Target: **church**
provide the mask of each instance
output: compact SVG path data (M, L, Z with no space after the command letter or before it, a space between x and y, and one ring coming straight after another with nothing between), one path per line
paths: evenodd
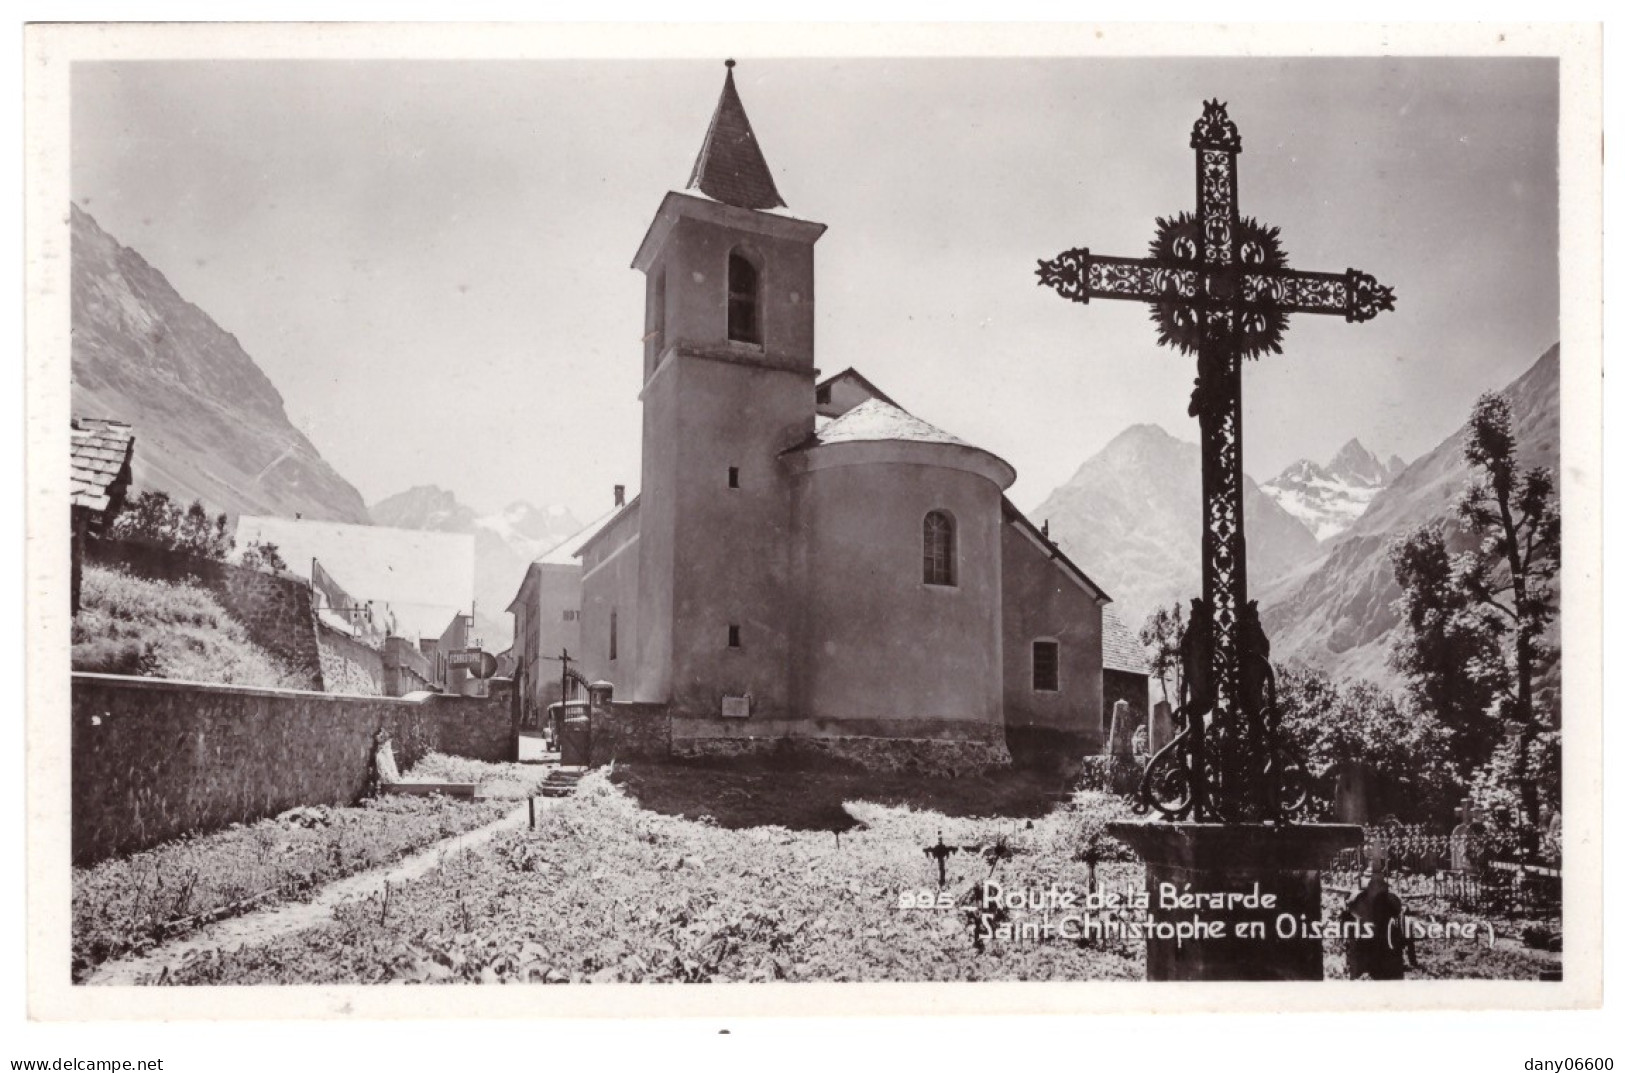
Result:
M567 543L579 567L578 588L530 582L516 599L516 656L534 691L549 677L534 622L570 621L581 673L613 683L615 700L664 707L674 756L727 756L786 749L883 767L965 771L1100 752L1103 740L1103 613L1110 597L1004 496L1017 474L1004 460L918 418L853 368L824 378L816 363L814 249L826 226L789 215L747 117L729 64L721 95L685 190L666 193L631 264L645 275L640 493Z

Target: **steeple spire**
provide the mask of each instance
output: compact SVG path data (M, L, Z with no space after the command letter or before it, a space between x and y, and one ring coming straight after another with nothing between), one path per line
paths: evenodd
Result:
M767 209L784 206L745 112L733 79L734 60L729 59L724 87L687 186L700 191L719 202L746 209Z

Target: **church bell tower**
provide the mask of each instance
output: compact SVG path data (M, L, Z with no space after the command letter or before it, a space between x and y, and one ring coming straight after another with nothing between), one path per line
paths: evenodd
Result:
M667 703L674 716L713 720L727 706L733 719L748 705L751 720L785 718L794 596L790 591L793 500L779 454L812 434L814 421L814 246L825 226L789 216L744 109L730 59L722 91L685 190L666 194L632 263L647 277L643 353L643 424L636 638L636 699Z

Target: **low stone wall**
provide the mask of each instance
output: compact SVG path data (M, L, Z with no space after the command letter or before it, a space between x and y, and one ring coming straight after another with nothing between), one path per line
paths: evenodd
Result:
M359 697L287 690L257 689L94 674L73 674L71 687L72 855L76 865L134 851L186 834L206 832L237 822L250 822L304 804L353 804L366 794L372 781L374 737L381 728L392 737L397 764L404 771L431 750L490 761L510 761L516 757L509 682L494 679L489 699L424 695L408 698Z
M1014 764L1019 767L1032 770L1070 774L1076 772L1085 758L1099 752L1099 737L1093 733L1071 732L1044 727L1027 726L1006 728L1006 742Z
M949 739L830 733L790 733L786 721L724 721L673 716L664 704L615 703L594 713L591 730L592 763L600 764L615 760L769 759L794 766L857 768L874 771L960 776L1012 766L1011 753L996 728L958 724L953 727L960 737ZM796 728L807 729L806 721Z
M673 737L671 756L684 759L723 759L737 757L771 758L776 761L815 766L829 765L881 772L900 772L948 777L972 775L1012 766L1011 756L1003 741L940 740L861 737L752 737L737 736L723 738Z

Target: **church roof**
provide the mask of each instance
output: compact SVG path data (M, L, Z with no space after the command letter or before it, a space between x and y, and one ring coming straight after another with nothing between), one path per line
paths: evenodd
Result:
M1145 649L1109 605L1102 611L1102 647L1103 669L1150 676L1150 668Z
M924 421L888 402L875 398L861 403L839 417L820 423L811 438L799 445L797 449L806 449L831 443L877 441L900 441L943 444L971 448L971 444Z
M732 60L728 60L724 87L687 185L722 203L748 209L769 209L786 206L776 187L734 83Z
M1058 566L1088 592L1100 600L1110 601L1111 597L1063 552L1057 544L1053 541L1006 497L1001 497L1002 511L1006 521L1014 526L1039 548L1049 560ZM1111 615L1108 608L1102 614Z
M603 529L623 512L630 504L614 506L607 512L534 561L539 565L552 565L579 566L578 557L582 548Z

